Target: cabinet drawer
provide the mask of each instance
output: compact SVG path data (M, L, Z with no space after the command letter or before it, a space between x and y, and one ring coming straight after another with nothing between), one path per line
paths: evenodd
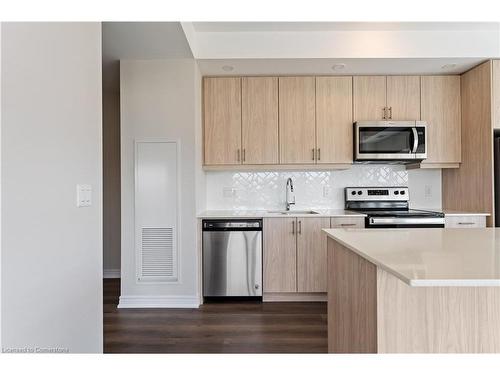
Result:
M486 227L486 216L445 216L445 228L482 228Z
M365 218L363 217L351 217L347 216L345 217L332 217L331 220L331 228L364 228L365 226Z

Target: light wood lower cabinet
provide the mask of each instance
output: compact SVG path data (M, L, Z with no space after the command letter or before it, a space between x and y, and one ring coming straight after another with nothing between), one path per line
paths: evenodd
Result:
M330 227L330 218L297 218L297 292L313 293L320 292L326 293L327 289L327 251L326 235L322 233L322 229Z
M350 216L347 216L343 217L332 217L331 220L330 227L333 228L364 228L365 226L365 218L363 217Z
M285 292L295 292L297 288L296 279L296 218L264 218L263 233L263 291L268 293Z
M321 230L330 227L330 218L304 217L300 218L265 218L263 231L264 245L263 250L264 296L274 293L273 300L321 300L320 295L326 293L327 279L326 264L326 236ZM287 294L286 298L282 294Z

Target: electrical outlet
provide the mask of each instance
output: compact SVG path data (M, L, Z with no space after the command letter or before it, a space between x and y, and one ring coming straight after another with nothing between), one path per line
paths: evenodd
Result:
M432 187L429 185L425 185L424 190L424 196L427 197L432 197Z
M323 197L328 198L326 197L330 197L331 190L330 186L324 186L323 189Z
M229 187L224 187L223 190L223 197L226 198L234 198L236 195L236 189Z

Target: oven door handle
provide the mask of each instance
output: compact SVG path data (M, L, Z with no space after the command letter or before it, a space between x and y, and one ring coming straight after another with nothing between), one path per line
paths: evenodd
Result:
M444 225L445 221L444 218L399 218L393 217L387 218L369 217L369 224L374 226L381 225L440 225Z
M412 153L416 153L418 148L419 139L418 138L418 133L416 127L414 127L412 128L413 136L413 148Z

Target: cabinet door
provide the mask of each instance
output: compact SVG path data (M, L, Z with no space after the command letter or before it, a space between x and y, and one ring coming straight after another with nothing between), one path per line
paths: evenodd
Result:
M264 221L263 233L264 237L263 250L263 282L264 286L263 290L265 293L276 292L297 292L296 283L296 222L296 218L266 218Z
M427 164L432 163L457 163L461 162L461 124L460 83L460 76L421 76L421 119L427 122L427 158L423 163Z
M316 77L316 131L317 163L352 163L353 159L353 130L352 107L352 77Z
M242 77L242 158L243 164L278 164L278 77Z
M387 103L389 119L392 120L420 120L420 76L387 76Z
M327 292L327 245L326 236L321 229L330 227L330 218L298 218L297 225L297 288L298 292Z
M230 77L219 77L215 78L204 78L204 156L206 165L231 164L240 164L241 158L241 79Z
M494 129L500 129L500 60L492 60L492 92L493 114L493 125Z
M353 79L353 103L354 121L375 120L383 120L385 115L386 99L386 76L355 76Z
M279 126L280 148L280 164L315 164L314 152L315 146L315 77L279 77Z

